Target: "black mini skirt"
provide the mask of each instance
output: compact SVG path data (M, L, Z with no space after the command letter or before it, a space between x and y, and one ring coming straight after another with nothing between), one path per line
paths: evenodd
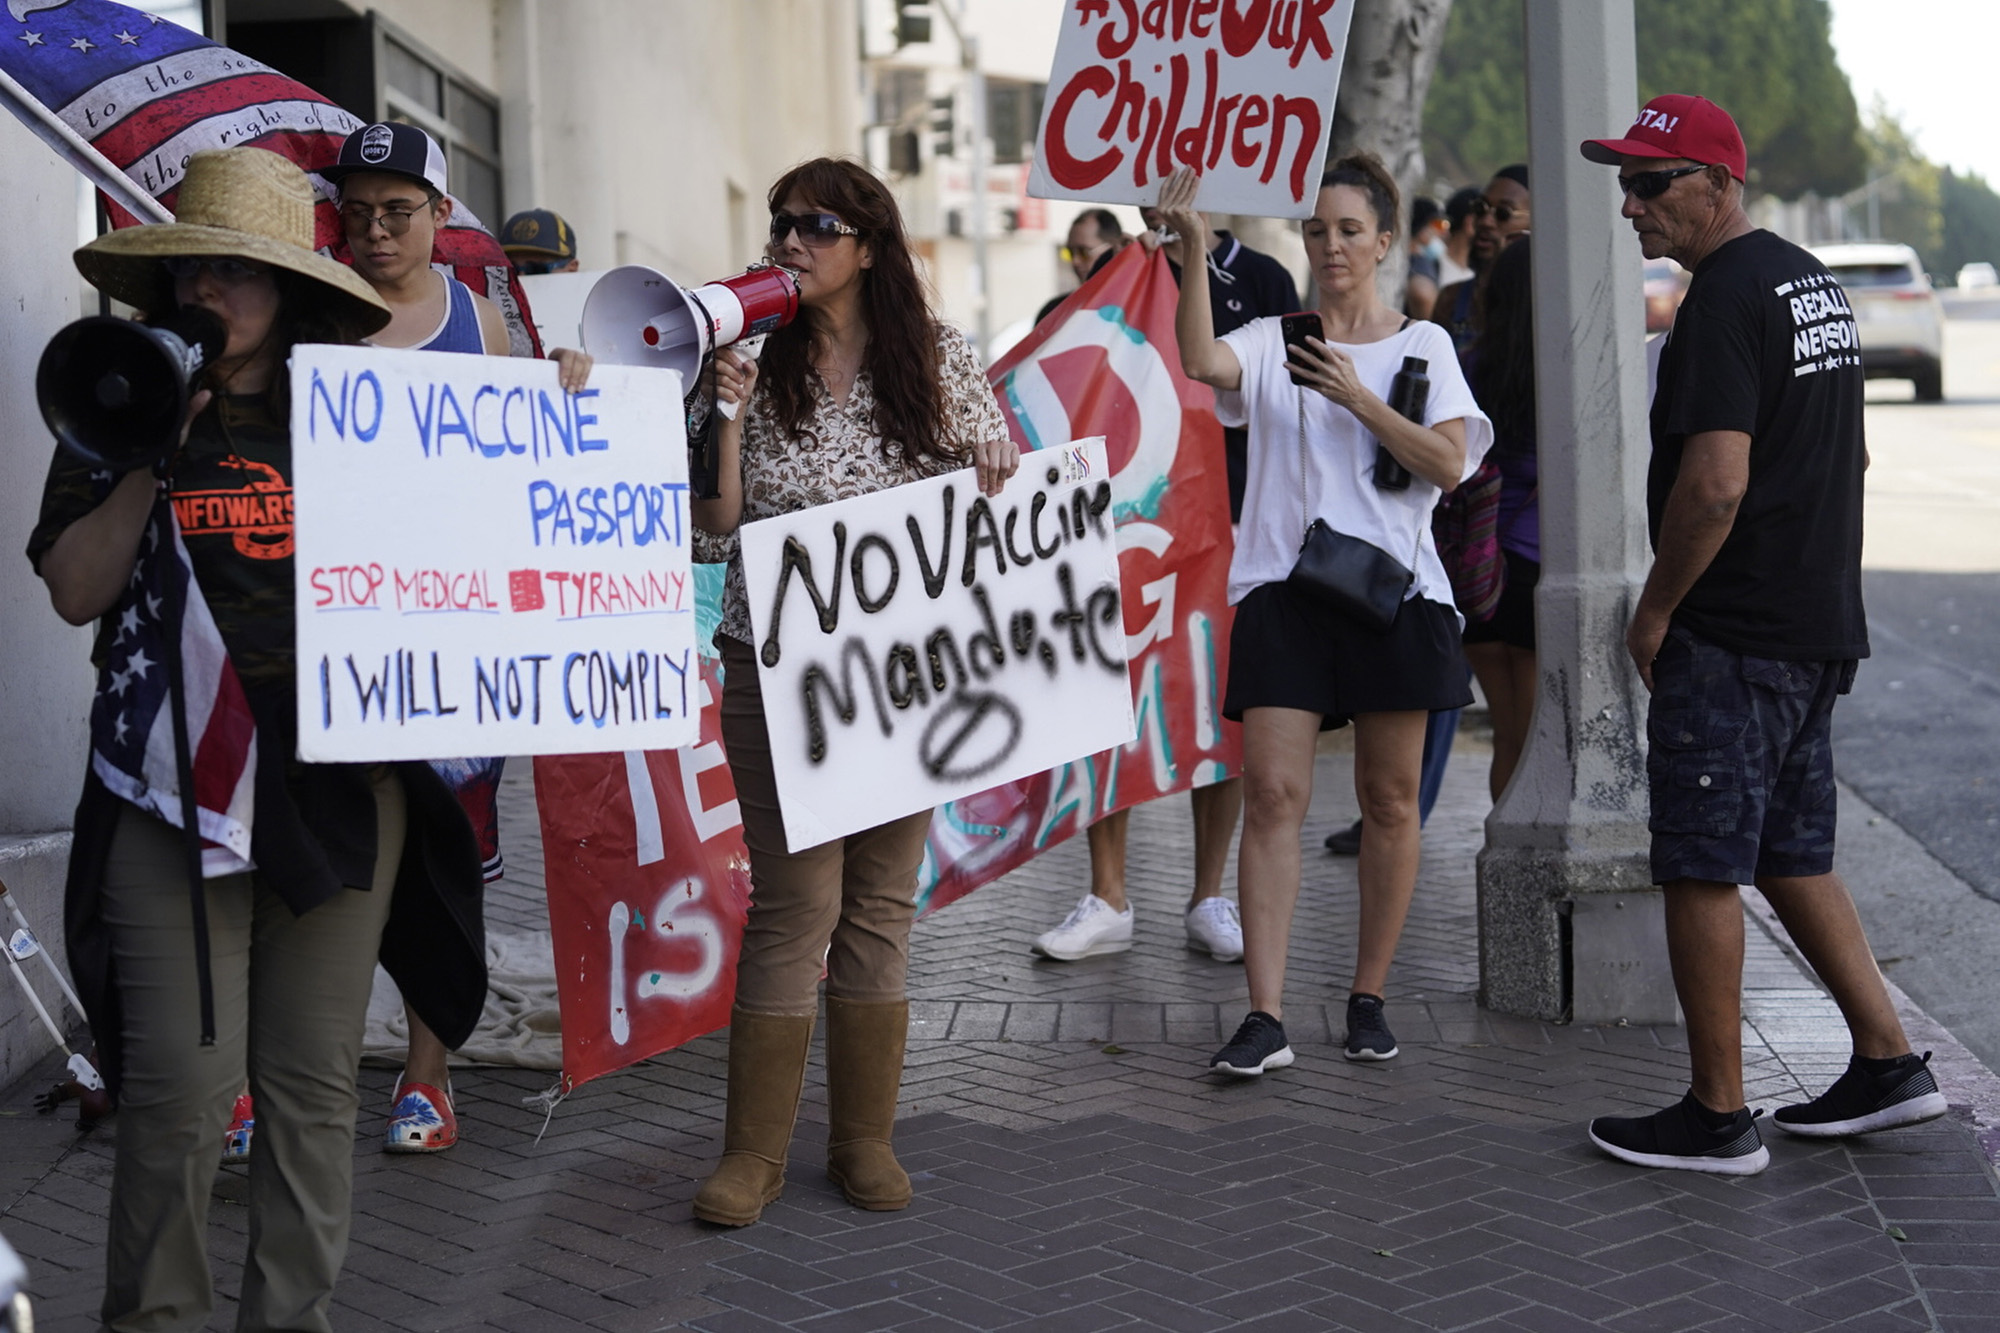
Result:
M1238 604L1231 636L1229 676L1223 709L1225 717L1240 722L1245 710L1262 707L1290 708L1321 714L1321 730L1337 729L1362 713L1443 710L1468 706L1472 701L1456 611L1421 597L1406 600L1390 628L1377 632L1281 582L1259 585Z

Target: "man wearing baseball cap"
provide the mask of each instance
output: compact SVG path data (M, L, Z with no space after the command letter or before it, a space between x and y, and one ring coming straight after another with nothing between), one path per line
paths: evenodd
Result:
M1757 885L1847 1017L1854 1048L1849 1069L1818 1099L1775 1111L1777 1127L1810 1138L1842 1137L1922 1122L1947 1110L1926 1061L1911 1052L1845 885L1833 869L1836 802L1830 741L1830 712L1869 650L1860 588L1864 384L1851 309L1836 281L1811 254L1750 223L1741 205L1747 164L1742 136L1729 114L1701 97L1666 95L1649 102L1624 136L1583 143L1585 158L1618 168L1624 207L1646 257L1672 257L1694 275L1662 353L1652 411L1647 507L1655 558L1625 640L1651 696L1648 723L1652 878L1664 888L1669 954L1688 1033L1692 1086L1680 1103L1650 1116L1596 1118L1589 1135L1607 1153L1637 1165L1753 1175L1770 1161L1742 1088L1740 1034L1744 923L1737 885Z
M525 276L576 272L581 269L574 232L564 218L551 210L537 208L522 211L508 218L499 233L503 249L518 272Z

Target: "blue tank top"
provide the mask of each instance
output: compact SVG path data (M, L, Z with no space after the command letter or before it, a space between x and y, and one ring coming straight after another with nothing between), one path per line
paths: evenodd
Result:
M471 290L455 278L446 273L448 300L445 319L429 339L412 349L479 354L485 351L479 316Z

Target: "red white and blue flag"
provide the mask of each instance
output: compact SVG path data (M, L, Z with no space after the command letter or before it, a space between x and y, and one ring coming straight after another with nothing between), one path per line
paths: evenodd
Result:
M0 101L105 193L115 226L170 220L188 157L204 149L251 146L277 152L311 174L335 162L344 137L363 124L354 115L294 79L177 25L109 0L5 0L9 21L0 22ZM516 355L540 355L540 345L515 275L497 240L464 204L455 200L451 223L438 232L432 262L496 303L506 316ZM315 243L322 252L346 261L347 245L328 184L313 175L319 195Z
M251 834L256 767L255 725L246 696L196 580L171 505L161 503L153 512L130 583L112 616L91 717L93 771L111 792L178 828L184 827L168 676L170 655L179 653L199 829L204 840L203 867L208 878L252 869Z

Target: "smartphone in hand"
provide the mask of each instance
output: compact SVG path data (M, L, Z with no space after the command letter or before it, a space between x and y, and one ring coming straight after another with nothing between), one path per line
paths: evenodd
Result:
M1302 346L1308 337L1324 340L1323 322L1318 311L1308 311L1281 315L1281 331L1288 362L1292 359L1292 349L1296 346ZM1288 368L1288 376L1294 385L1303 387L1297 375Z

